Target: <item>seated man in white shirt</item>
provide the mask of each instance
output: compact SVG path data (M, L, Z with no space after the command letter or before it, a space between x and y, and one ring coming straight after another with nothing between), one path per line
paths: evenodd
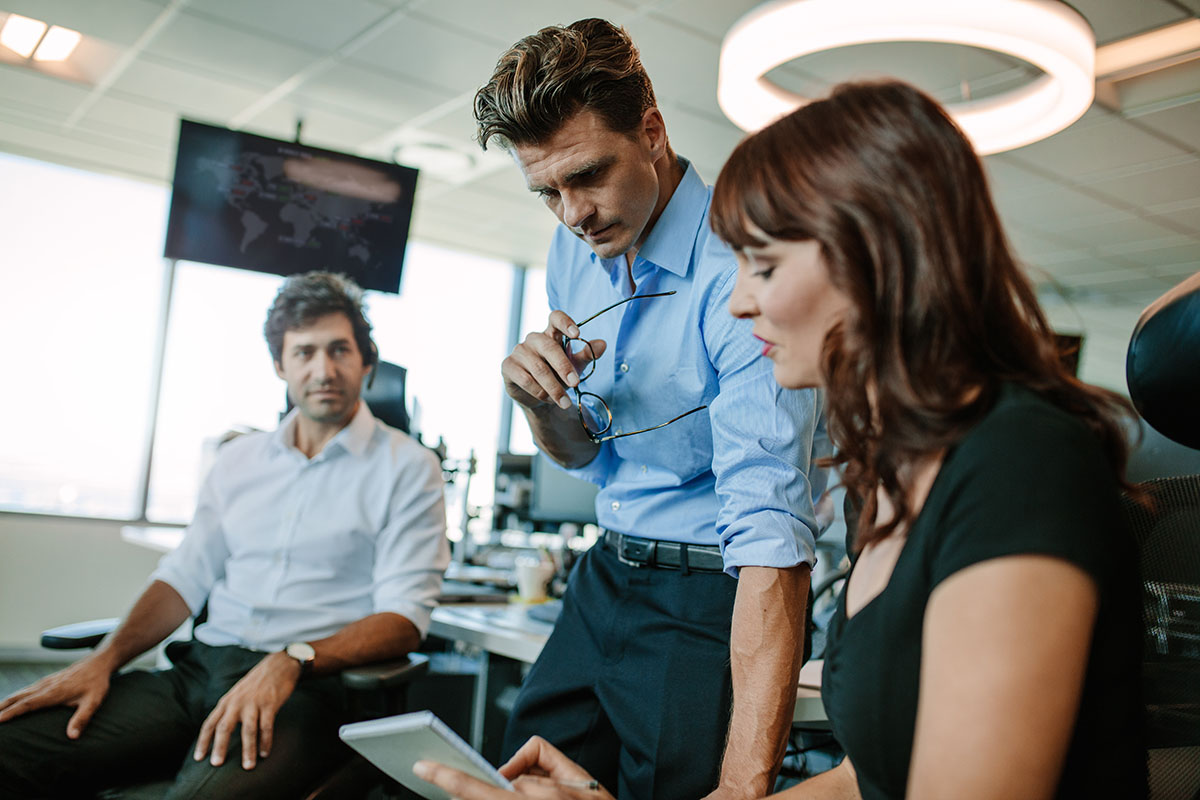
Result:
M338 275L311 273L287 279L268 315L264 331L275 365L295 408L274 432L245 435L224 446L200 493L196 512L180 547L163 559L125 620L95 651L76 664L0 701L0 798L77 796L110 786L175 775L168 797L303 797L343 756L335 734L344 712L343 689L336 673L348 667L402 656L420 644L447 560L441 468L437 457L408 436L377 421L359 397L362 381L377 359L358 286ZM193 640L168 644L169 670L116 673L124 664L157 644L207 605L207 619L196 627Z

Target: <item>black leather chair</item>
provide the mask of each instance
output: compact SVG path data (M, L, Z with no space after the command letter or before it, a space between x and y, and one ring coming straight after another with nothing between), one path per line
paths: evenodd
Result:
M1127 498L1124 505L1129 524L1138 539L1143 592L1144 646L1143 689L1146 712L1148 762L1152 800L1200 800L1200 474L1156 479L1140 484L1152 501L1149 508Z
M1200 800L1200 474L1180 474L1200 472L1200 377L1200 276L1199 272L1163 296L1142 313L1131 339L1125 368L1131 398L1153 431L1144 434L1131 456L1129 474L1148 494L1152 503L1143 505L1126 498L1125 512L1139 544L1143 588L1144 646L1143 685L1146 707L1148 761L1151 800Z

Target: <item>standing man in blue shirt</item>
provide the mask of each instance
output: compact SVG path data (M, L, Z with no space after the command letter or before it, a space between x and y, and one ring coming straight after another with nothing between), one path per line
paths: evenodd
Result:
M672 151L649 78L627 33L604 20L590 19L528 35L501 56L492 78L476 95L475 113L481 145L494 140L513 154L528 183L560 221L549 252L547 287L552 312L545 330L529 334L502 363L505 389L525 414L538 446L560 465L600 486L596 509L604 536L574 570L556 629L524 683L505 737L510 755L532 734L542 734L623 798L759 797L768 793L784 751L803 648L805 612L816 526L813 505L825 482L812 463L825 449L819 394L779 389L748 325L731 317L727 305L736 275L735 257L708 227L709 189L691 165Z

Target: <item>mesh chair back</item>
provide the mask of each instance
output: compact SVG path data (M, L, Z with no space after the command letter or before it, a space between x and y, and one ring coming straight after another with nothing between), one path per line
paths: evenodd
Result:
M1143 618L1145 623L1143 685L1146 707L1148 759L1150 772L1151 798L1190 800L1200 800L1200 474L1151 480L1140 484L1150 495L1154 504L1148 509L1127 499L1124 505L1129 524L1139 543L1143 589Z

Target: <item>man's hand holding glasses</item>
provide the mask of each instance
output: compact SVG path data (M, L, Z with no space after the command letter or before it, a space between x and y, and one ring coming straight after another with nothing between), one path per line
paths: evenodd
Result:
M607 346L604 340L591 340L591 348L583 348L581 352L571 355L562 346L563 337L577 337L580 332L575 322L564 311L556 310L550 314L547 327L543 332L531 332L502 363L502 373L506 391L514 401L524 407L535 411L551 405L570 412L572 404L568 389L579 385L582 370L591 369L591 362L603 354Z
M578 428L572 433L563 427L561 416L551 425L589 453L594 453L594 448L588 448L578 434L582 432L593 446L611 440L656 430L704 409L705 405L694 408L657 425L627 432L608 433L612 426L613 415L607 402L597 394L583 390L580 384L594 372L596 362L608 347L604 340L582 338L580 327L612 309L633 301L672 296L674 291L631 296L606 307L577 324L564 312L557 310L551 313L547 329L540 333L531 333L502 364L506 389L512 398L537 416L539 409L547 409L554 405L566 412L572 405L569 393L573 393L578 415ZM574 463L576 459L559 458L566 450L552 445L534 423L534 436L540 446L563 464Z

